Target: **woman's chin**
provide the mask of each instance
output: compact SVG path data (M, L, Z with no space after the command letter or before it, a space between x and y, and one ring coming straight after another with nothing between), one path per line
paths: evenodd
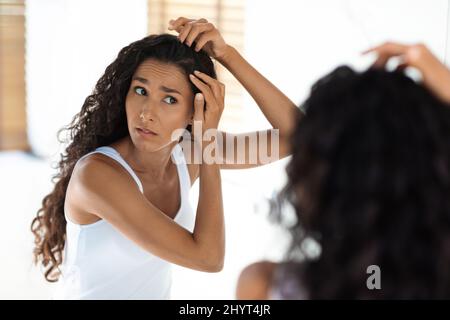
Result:
M139 150L143 152L154 152L158 151L162 149L168 145L168 143L162 144L158 142L141 139L140 137L132 137L131 139L135 147Z

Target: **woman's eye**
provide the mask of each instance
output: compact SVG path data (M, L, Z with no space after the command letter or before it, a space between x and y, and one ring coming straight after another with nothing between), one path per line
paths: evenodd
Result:
M135 87L134 91L139 95L146 95L146 90L144 88L140 87Z
M163 101L164 101L168 104L174 104L178 101L174 98L175 97L170 96L166 97Z

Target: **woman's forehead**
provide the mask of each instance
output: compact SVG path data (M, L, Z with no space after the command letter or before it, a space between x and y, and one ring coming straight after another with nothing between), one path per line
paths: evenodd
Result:
M179 67L174 64L161 62L154 59L147 59L141 63L134 73L133 78L139 78L146 79L150 85L153 81L159 85L163 85L167 87L172 87L175 89L182 90L187 92L191 92L189 81L187 76Z

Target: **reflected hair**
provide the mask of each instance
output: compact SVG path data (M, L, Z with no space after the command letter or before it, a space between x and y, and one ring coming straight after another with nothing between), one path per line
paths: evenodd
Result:
M279 195L272 212L279 220L286 220L282 204L289 204L293 209L295 221L289 228L292 239L286 258L293 260L301 252L305 260L296 267L297 281L307 290L310 299L405 299L450 298L450 106L442 102L427 89L398 71L391 72L373 69L358 73L343 65L322 78L313 86L309 97L303 105L306 115L298 114L297 124L291 139L292 157L287 167L288 183ZM381 290L368 290L366 283L369 276L366 269L371 265L378 265L381 271ZM304 242L311 239L320 246L320 254L313 259L305 249Z

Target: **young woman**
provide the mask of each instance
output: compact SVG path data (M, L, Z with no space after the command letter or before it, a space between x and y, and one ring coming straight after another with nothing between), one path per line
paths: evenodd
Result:
M340 67L317 82L305 104L306 116L298 122L292 138L292 159L287 169L288 183L278 200L293 205L298 222L290 228L292 239L288 261L279 263L265 261L252 264L242 271L237 288L237 298L245 299L449 299L450 293L450 71L422 45L407 46L388 42L372 50L379 55L374 67L362 73L356 73L347 67ZM381 69L391 56L399 56L403 61L401 68L411 65L422 72L423 85L414 82L400 71L388 72ZM321 248L313 254L305 246L312 238ZM302 262L297 261L299 251L307 259ZM278 210L277 216L283 218Z
M249 140L241 150L225 148L240 136L216 130L224 105L224 85L217 81L211 57L218 61L231 71L254 98L273 127L270 131L279 130L279 159L288 154L287 141L291 126L290 121L295 105L275 87L255 70L233 47L227 45L217 29L205 19L196 20L181 18L171 22L169 29L178 31L179 37L165 34L148 36L123 48L114 62L108 67L68 129L72 140L60 162L54 190L44 198L43 205L31 226L36 238L35 258L45 267L45 278L50 281L61 280L55 298L90 299L164 299L170 296L171 279L170 264L174 263L185 267L208 272L219 272L224 264L225 240L220 175L219 169L245 168L262 165L263 161L251 162L249 151L258 152L260 145L268 143L270 152L271 141ZM214 149L215 161L186 161L192 154L190 144L197 146L201 153ZM198 178L200 183L200 192L196 216L192 211L188 201L189 189ZM193 134L193 140L181 135L179 129L187 128ZM243 162L237 162L234 155L243 151L246 156ZM203 134L213 130L215 138L204 140ZM186 148L181 148L180 140Z

